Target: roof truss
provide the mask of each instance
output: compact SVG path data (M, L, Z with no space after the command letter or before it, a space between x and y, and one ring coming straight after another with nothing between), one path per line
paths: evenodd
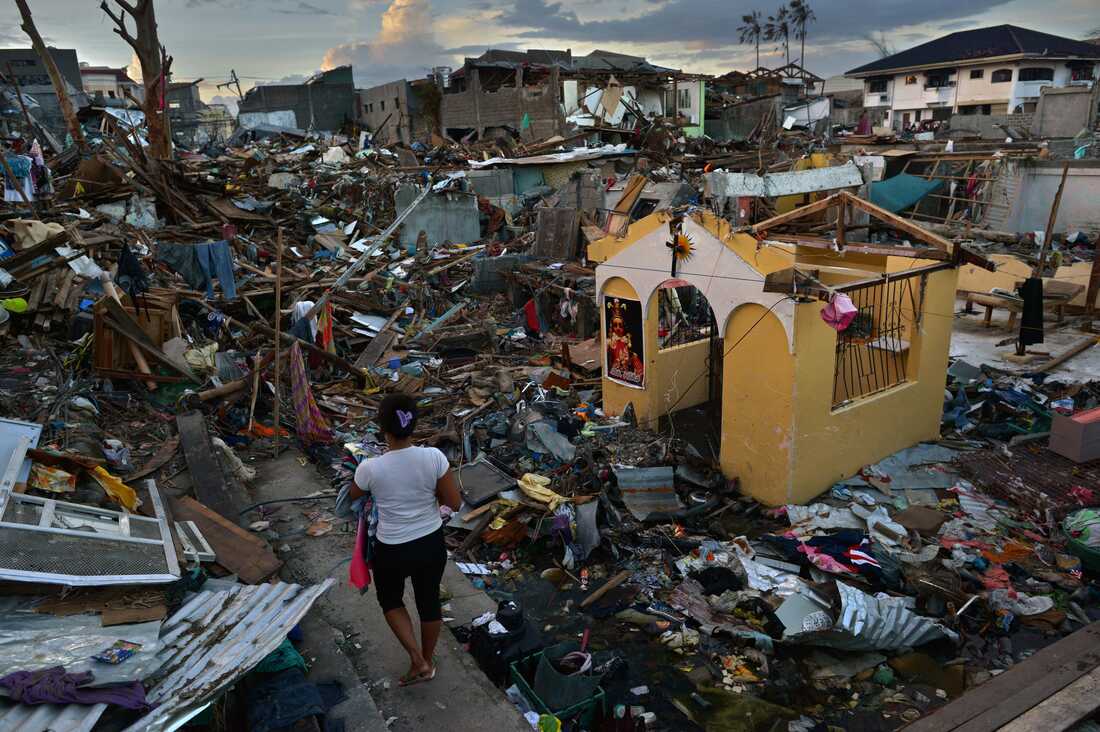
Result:
M868 247L860 243L855 243L849 248L846 236L847 222L851 220L849 209L863 211L890 228L903 232L914 240L943 253L952 254L961 262L973 263L992 271L994 267L988 260L932 232L909 220L900 217L846 191L839 191L824 198L786 213L775 216L752 226L750 231L759 237L767 237L770 231L829 210L836 210L836 245L843 251L866 251ZM803 236L778 234L776 238L798 244ZM876 245L875 253L892 254L890 246ZM820 237L805 237L808 246L812 246L820 241ZM904 256L913 252L898 247L898 255ZM928 258L942 259L941 253Z

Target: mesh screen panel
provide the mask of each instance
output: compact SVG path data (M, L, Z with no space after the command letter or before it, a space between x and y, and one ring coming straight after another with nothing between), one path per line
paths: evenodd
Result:
M103 576L161 574L168 572L164 549L157 545L142 545L95 537L79 537L13 529L0 530L0 558L5 569L29 572L37 572L88 577Z
M23 503L16 500L9 500L4 513L3 520L8 522L33 525L38 525L41 514L41 507L37 505L27 503Z

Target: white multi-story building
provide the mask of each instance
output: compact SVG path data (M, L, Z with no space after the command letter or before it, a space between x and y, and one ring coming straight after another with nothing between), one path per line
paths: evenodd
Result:
M899 129L924 120L947 120L954 114L996 114L1033 113L1043 86L1093 85L1100 70L1100 46L1010 25L1000 26L957 32L848 71L846 76L864 80L864 107L885 109L887 123Z

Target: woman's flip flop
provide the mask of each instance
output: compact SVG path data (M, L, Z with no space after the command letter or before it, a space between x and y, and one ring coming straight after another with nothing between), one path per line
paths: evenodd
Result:
M405 687L434 680L437 668L434 664L429 671L416 674L407 674L399 679L399 687Z

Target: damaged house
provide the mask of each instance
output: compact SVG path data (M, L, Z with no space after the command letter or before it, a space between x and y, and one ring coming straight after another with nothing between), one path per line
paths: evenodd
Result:
M365 89L357 90L358 121L373 133L375 143L384 144L399 142L409 145L416 140L425 138L437 129L440 103L440 89L432 77L410 81L403 79Z
M32 48L0 49L0 69L8 78L8 69L18 85L33 118L51 133L63 140L66 134L66 124L53 86L46 67ZM50 54L58 68L70 99L76 108L87 106L89 101L84 92L81 69L76 51L72 49L50 48ZM12 93L12 98L6 104L14 115L19 114L19 106Z
M256 86L248 91L240 102L238 119L241 126L248 128L263 124L291 128L310 130L336 131L359 117L356 111L356 96L352 67L348 65L320 72L301 84Z
M524 52L490 50L476 59L467 58L463 67L450 75L449 84L443 91L440 108L440 125L444 133L455 139L492 136L503 131L534 139L565 133L568 123L597 132L632 131L637 118L669 117L676 119L689 137L703 134L703 109L704 81L699 77L649 63L644 58L598 50L582 57L574 57L571 51L535 50Z

